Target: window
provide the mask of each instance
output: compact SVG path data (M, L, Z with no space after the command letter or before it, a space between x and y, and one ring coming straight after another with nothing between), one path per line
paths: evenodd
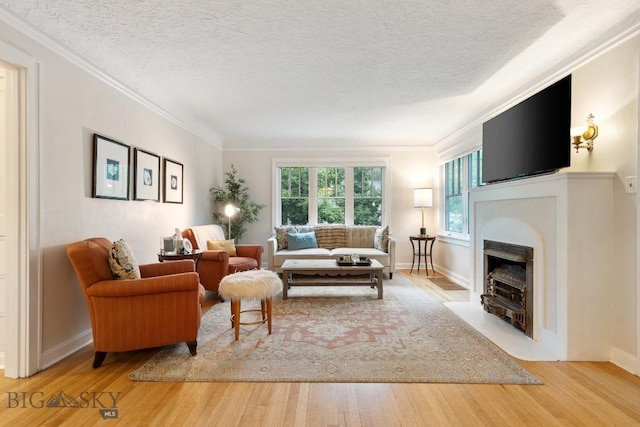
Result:
M386 166L370 165L363 166L349 165L322 166L316 165L306 167L302 161L300 166L276 166L276 175L278 179L276 220L276 224L323 224L382 225L384 216L384 191Z
M469 173L469 188L474 188L483 185L482 180L482 150L478 150L468 155Z
M317 177L317 189L318 223L341 224L345 224L345 204L346 200L345 193L345 168L339 167L324 167L316 169Z
M445 202L444 217L445 231L451 233L464 234L468 234L468 190L482 185L482 151L478 150L466 156L460 157L450 161L444 165L444 192Z
M382 211L382 167L355 167L354 172L354 219L353 223L356 225L381 225Z
M280 195L282 218L282 224L306 224L308 220L309 204L309 168L288 167L280 169Z
M463 233L463 217L462 194L462 158L458 158L445 164L445 230L458 233Z

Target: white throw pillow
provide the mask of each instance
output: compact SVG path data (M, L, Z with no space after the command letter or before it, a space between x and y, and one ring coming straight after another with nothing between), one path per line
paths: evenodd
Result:
M139 266L128 244L124 239L113 242L110 252L109 262L114 278L119 279L140 279L141 277Z
M374 240L374 248L380 250L384 252L388 252L389 236L389 230L388 226L380 227L377 228L375 233Z

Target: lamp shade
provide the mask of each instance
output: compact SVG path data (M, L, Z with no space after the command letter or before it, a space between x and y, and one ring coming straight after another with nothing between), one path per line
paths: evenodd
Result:
M433 190L430 188L415 188L414 191L414 207L419 208L428 207L432 207L433 203Z
M234 204L229 203L224 207L224 213L228 218L232 218L230 217L234 216L238 209L233 205Z

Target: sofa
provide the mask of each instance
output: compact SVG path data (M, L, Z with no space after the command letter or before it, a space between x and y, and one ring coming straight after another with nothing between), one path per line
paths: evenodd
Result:
M384 267L384 273L391 279L395 268L395 256L396 242L390 235L388 227L347 225L307 225L295 226L289 225L275 228L273 236L267 240L268 266L269 270L280 273L282 265L286 259L338 259L345 255L355 254L379 261Z
M217 293L219 284L222 278L235 272L262 269L263 246L259 244L234 244L232 240L226 240L231 246L232 252L225 249L209 249L208 242L225 242L225 234L223 228L216 224L189 227L181 232L182 236L190 241L194 250L202 250L203 254L197 265L197 271L200 276L200 281L206 289Z

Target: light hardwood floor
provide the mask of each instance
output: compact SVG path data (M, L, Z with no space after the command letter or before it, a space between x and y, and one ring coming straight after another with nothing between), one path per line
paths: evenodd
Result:
M0 378L0 425L26 426L47 425L111 425L142 426L152 425L273 426L398 426L474 425L615 426L640 425L640 377L634 376L610 363L580 362L519 362L527 369L543 381L543 385L398 384L272 383L150 383L130 381L127 376L154 354L154 350L109 354L102 368L91 369L93 355L92 348L86 348L30 378L17 380ZM466 291L443 291L425 280L424 273L395 272L406 275L438 301L465 300ZM45 400L62 392L79 399L81 408L47 408ZM103 420L100 409L117 408L117 418Z

